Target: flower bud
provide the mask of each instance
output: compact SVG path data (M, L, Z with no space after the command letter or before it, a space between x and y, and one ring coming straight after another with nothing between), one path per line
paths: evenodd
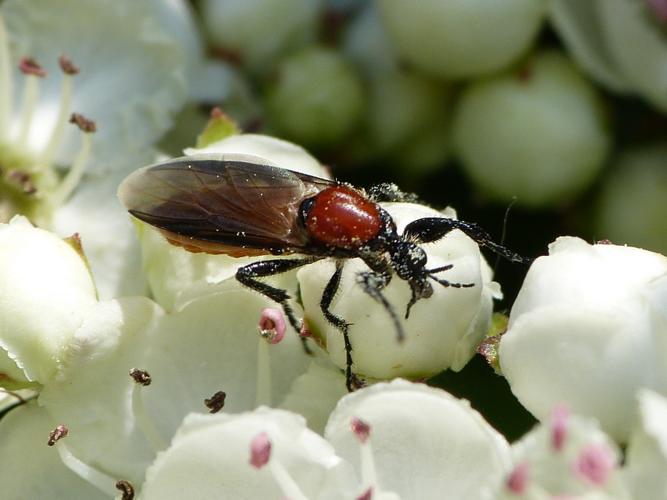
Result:
M298 48L315 39L318 25L318 19L322 6L321 0L205 0L201 3L202 17L206 30L214 45L232 58L238 58L243 65L255 71L266 70L277 57L289 50Z
M546 52L533 57L523 66L511 72L473 83L462 93L454 123L454 141L465 171L477 187L493 198L503 201L515 200L521 205L534 207L560 204L576 196L593 181L601 168L608 152L610 142L600 110L600 103L594 89L564 56L555 52Z
M376 3L391 39L400 55L409 63L419 70L442 78L457 78L474 76L502 69L528 48L536 35L541 24L546 5L544 0L507 0L500 2L481 0L421 0L418 5L400 0L381 0Z
M604 244L590 245L578 238L562 237L550 246L548 256L538 258L531 267L511 311L507 333L501 339L499 352L502 371L520 402L540 420L545 419L554 405L564 402L576 413L597 418L605 431L621 442L627 440L632 420L636 390L644 387L667 393L667 257L636 248Z
M318 47L311 47L295 54L282 62L277 69L277 77L267 92L267 107L270 122L284 135L298 142L313 146L326 147L342 139L351 132L362 116L364 101L363 91L360 79L338 52Z
M550 13L552 23L577 62L596 80L616 92L638 94L663 111L667 110L667 42L665 35L664 2L651 0L594 0L583 2L564 0L555 0L550 3Z
M667 145L660 144L629 150L619 156L612 170L605 176L603 186L597 204L596 234L615 243L637 246L666 254L667 250L667 185L667 172L664 167L667 154Z
M96 302L95 287L84 258L73 247L50 232L35 228L24 218L15 216L10 223L0 225L0 326L0 386L15 387L32 382L45 383L49 381L59 366L63 350L81 323L86 310Z
M409 319L403 319L411 296L409 284L396 276L381 292L394 310L405 331L405 340L398 341L396 328L388 311L378 302L365 292L357 280L359 273L368 272L368 268L359 258L345 261L340 287L331 304L330 311L350 324L350 340L352 345L353 371L362 377L385 379L401 376L416 379L429 377L449 368L460 370L474 354L476 348L487 332L491 317L492 298L500 296L497 285L491 282L490 271L481 257L478 245L461 231L454 230L437 242L424 245L430 269L452 264L452 269L438 273L437 277L456 283L474 285L461 288L445 287L431 280L433 291L432 296L417 301L411 309ZM324 290L334 271L334 263L327 259L303 268L297 273L307 323L312 333L326 348L335 364L342 368L346 366L343 334L326 320L320 308L320 301ZM386 202L383 206L397 223L399 235L410 221L423 217L443 217L442 213L421 205Z

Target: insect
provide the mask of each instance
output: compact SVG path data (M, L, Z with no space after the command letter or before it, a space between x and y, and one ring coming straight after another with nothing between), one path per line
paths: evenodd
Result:
M379 184L366 192L346 184L276 167L252 156L216 154L178 158L137 170L126 178L119 188L119 198L133 216L159 229L169 241L190 251L229 255L234 257L296 254L295 257L260 260L238 268L236 278L240 283L280 304L292 327L299 333L302 325L289 303L290 297L286 291L263 282L262 278L290 271L325 258L334 258L336 266L320 300L320 306L325 318L343 333L346 354L346 385L351 391L361 383L352 371L353 361L348 322L330 312L330 307L339 286L345 259L359 257L369 268L357 275L357 282L364 291L384 308L392 319L399 342L406 335L398 315L382 292L394 275L408 283L412 295L406 307L405 319L415 303L432 295L433 283L446 287L464 288L474 284L450 282L441 275L453 265L427 268L427 254L419 244L437 241L454 229L459 229L483 246L512 261L527 262L525 258L492 241L488 234L476 224L443 217L423 218L410 222L400 235L392 218L378 203L385 201L415 201L414 195L403 193L391 184Z

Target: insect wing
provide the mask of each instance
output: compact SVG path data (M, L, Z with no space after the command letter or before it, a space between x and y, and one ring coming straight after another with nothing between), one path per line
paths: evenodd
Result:
M241 158L203 156L182 158L138 170L125 179L119 189L119 197L128 210L137 218L163 230L171 241L192 250L237 255L246 255L286 251L296 251L308 243L308 236L298 223L298 209L303 200L316 194L335 182ZM240 249L259 249L255 252ZM197 241L203 241L205 245L197 245ZM183 242L190 241L192 248Z

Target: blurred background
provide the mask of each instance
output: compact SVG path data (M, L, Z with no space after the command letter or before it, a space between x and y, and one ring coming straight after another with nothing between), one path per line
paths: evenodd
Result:
M275 135L302 145L330 167L335 178L365 187L378 182L394 182L437 208L455 207L461 219L478 222L497 239L524 256L536 257L547 252L547 245L560 235L577 235L589 241L610 240L667 254L667 0L418 0L200 0L189 4L205 45L206 63L194 77L191 103L177 116L176 125L162 140L161 149L176 156L192 143L217 105L246 131ZM506 384L478 357L460 373L444 373L433 382L470 401L509 438L519 437L533 422L512 396ZM506 295L497 310L509 311L527 269L487 256Z

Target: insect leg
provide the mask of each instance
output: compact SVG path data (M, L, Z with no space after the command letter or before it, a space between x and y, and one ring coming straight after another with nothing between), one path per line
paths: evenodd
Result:
M481 246L485 246L497 254L512 262L524 263L529 264L533 260L518 255L502 245L495 243L487 232L477 224L443 217L429 217L415 220L406 226L402 237L421 243L424 243L436 241L442 238L448 233L454 229L459 229L475 241Z
M449 270L453 268L453 264L449 264L440 267L431 269L427 269L426 272L429 276L433 280L445 287L460 288L467 288L474 287L474 283L464 283L454 282L441 278L434 276L435 274L440 272Z
M255 262L244 266L238 269L236 273L236 278L240 283L249 288L258 292L276 302L281 306L291 325L297 333L300 333L302 324L296 317L293 310L288 301L290 297L286 290L274 287L256 279L266 277L283 273L320 260L320 257L308 257L299 259L277 259ZM302 341L305 352L311 355L311 351L307 344L307 339L304 337L300 337Z
M336 260L336 269L325 288L320 303L320 307L326 319L333 325L340 330L343 336L346 358L346 367L345 371L346 383L347 390L351 392L360 387L360 382L352 371L353 360L352 359L352 346L349 337L349 328L350 324L343 319L333 314L330 309L331 304L339 288L344 262Z
M393 307L382 294L381 290L387 286L391 280L393 274L391 266L384 257L379 258L371 254L362 254L360 256L371 269L371 271L360 272L357 276L357 283L359 283L364 291L366 293L382 305L392 319L397 335L397 341L402 342L405 338L405 333L402 324Z

